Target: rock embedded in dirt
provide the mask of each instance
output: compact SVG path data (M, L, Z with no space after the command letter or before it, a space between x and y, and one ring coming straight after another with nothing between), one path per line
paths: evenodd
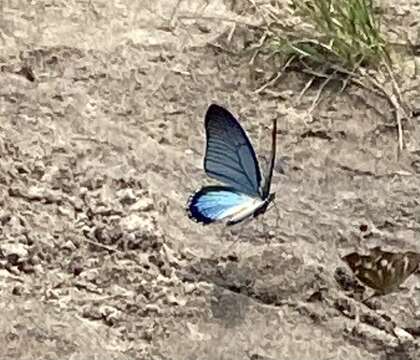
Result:
M129 188L125 189L123 189L119 190L116 194L118 198L121 203L126 205L130 205L136 202L137 198L137 197L133 189Z
M127 216L121 219L120 224L123 229L128 232L133 232L137 230L146 233L151 233L155 229L155 225L152 217L142 216L144 215L139 215L135 213L132 213Z
M5 244L0 244L0 252L3 257L3 258L7 259L10 264L13 265L27 261L29 253L27 245L20 243L3 243Z

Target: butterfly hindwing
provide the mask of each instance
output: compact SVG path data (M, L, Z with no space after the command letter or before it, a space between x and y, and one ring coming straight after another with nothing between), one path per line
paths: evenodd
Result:
M373 289L378 290L385 287L385 278L387 277L385 271L378 269L377 263L374 259L369 256L361 256L356 253L352 253L343 258L349 265L351 269L357 278L363 283Z
M207 174L216 179L231 187L237 191L252 196L258 196L262 197L261 186L261 173L255 152L245 132L239 123L231 113L222 107L212 104L207 111L205 118L205 126L207 142L206 147L206 152L204 160L204 167Z
M395 290L414 272L418 269L420 258L420 254L412 252L394 253L381 250L379 247L372 248L369 255L361 255L355 252L344 256L343 259L349 266L355 275L361 282L375 290L376 294L386 294Z
M260 208L265 205L266 201L260 199L255 197L251 197L246 194L239 192L232 188L223 186L208 186L201 189L192 195L188 203L188 211L189 217L204 224L209 224L218 221L228 219L227 224L232 225L241 221L252 214Z

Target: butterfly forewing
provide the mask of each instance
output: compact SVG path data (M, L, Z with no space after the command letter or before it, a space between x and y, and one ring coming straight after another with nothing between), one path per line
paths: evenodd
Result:
M249 140L247 135L238 122L229 111L217 105L211 104L206 114L205 118L206 140L206 152L204 160L204 166L206 173L210 176L239 191L247 194L251 196L260 196L261 173L258 161L253 148Z
M378 247L371 249L370 255L361 255L356 252L347 255L342 258L349 266L355 275L361 282L375 290L379 294L387 294L397 289L411 274L417 270L420 260L420 254L412 252L397 253L387 252L382 250Z

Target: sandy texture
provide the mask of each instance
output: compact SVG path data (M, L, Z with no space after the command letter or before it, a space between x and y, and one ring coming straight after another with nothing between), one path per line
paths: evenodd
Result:
M294 72L282 74L275 85L256 93L278 70L274 62L261 57L248 65L261 32L256 27L262 21L249 2L197 1L63 1L7 1L1 5L0 28L0 191L1 195L0 284L0 339L2 359L61 359L257 360L364 359L419 359L420 294L415 275L404 284L407 290L375 300L372 310L354 297L355 282L339 256L352 250L378 245L387 249L420 250L420 126L416 118L404 122L405 153L397 160L397 133L389 103L366 91L352 87L340 94L334 86L327 88L320 104L311 115L307 115L319 87L310 88L300 100L299 95L309 78ZM241 118L263 163L269 148L271 118L278 118L278 156L288 156L286 177L275 171L273 185L277 193L276 207L259 219L227 229L220 225L201 227L188 219L183 208L190 194L207 181L202 168L204 112L212 101L226 106ZM393 19L393 30L403 29L414 37L420 7L413 0L396 5L388 0L383 6L387 19ZM416 106L419 82L406 61L400 84L408 101ZM359 230L361 224L368 224L368 236Z

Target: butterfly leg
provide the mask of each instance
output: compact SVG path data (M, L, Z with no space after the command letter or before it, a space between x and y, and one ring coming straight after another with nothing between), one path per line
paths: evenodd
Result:
M276 210L276 228L279 228L280 224L280 212L275 201L273 201L274 206Z
M265 225L264 219L265 218L261 217L261 221L262 231L263 236L265 240L265 244L267 244L269 239L268 239L266 226Z
M233 241L232 244L229 245L226 250L225 250L223 255L227 255L226 254L230 253L230 252L233 247L240 239L239 237Z
M229 231L229 228L225 227L222 230L222 239L230 241L232 241L231 244L226 247L227 248L222 247L222 252L221 256L226 256L238 242L241 238L237 233L235 239L231 231Z

